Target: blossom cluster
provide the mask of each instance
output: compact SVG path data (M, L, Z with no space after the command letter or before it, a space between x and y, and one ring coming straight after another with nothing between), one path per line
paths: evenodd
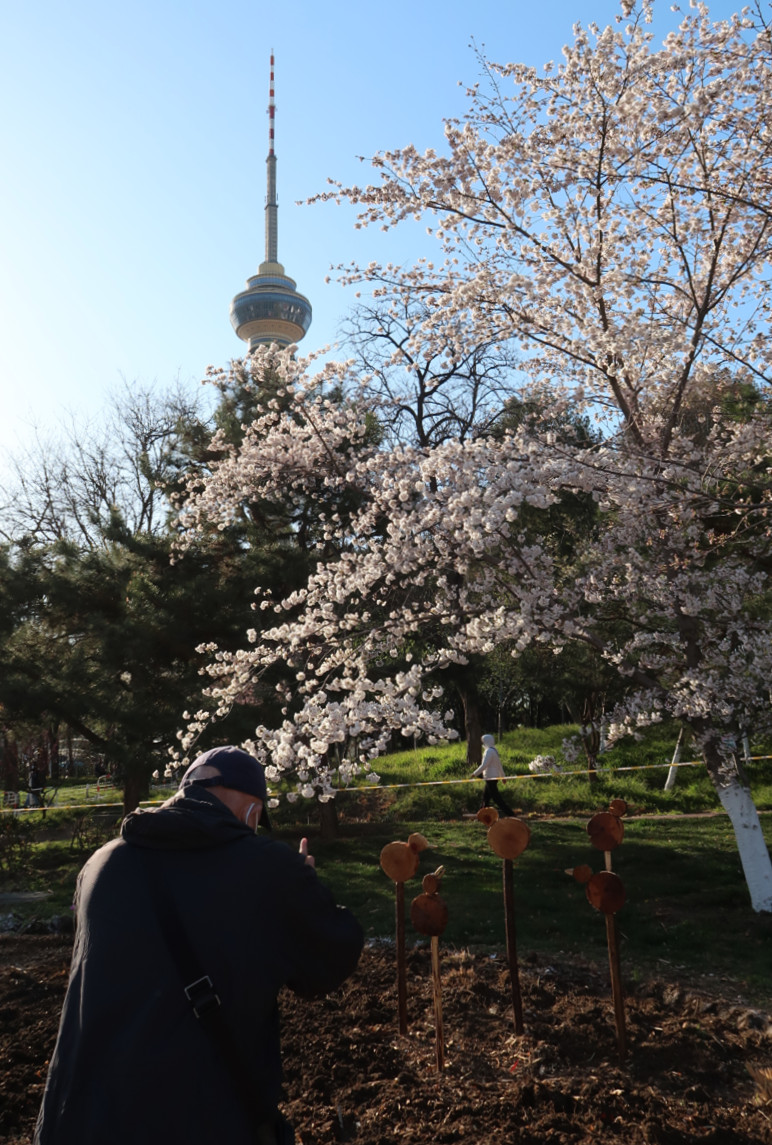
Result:
M537 755L528 765L529 771L534 774L554 774L558 773L562 770L552 755Z

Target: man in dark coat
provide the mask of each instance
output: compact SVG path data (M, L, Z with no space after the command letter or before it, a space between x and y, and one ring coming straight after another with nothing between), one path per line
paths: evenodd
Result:
M34 1138L35 1145L248 1145L292 1141L291 1131L278 1114L282 1083L276 996L283 985L307 998L335 990L355 969L364 942L360 925L348 910L336 906L328 889L318 880L304 839L299 856L255 829L268 826L266 783L261 765L241 749L226 746L200 755L184 774L178 793L156 810L135 812L124 821L120 837L93 854L80 873L76 898L77 929L68 989ZM214 1013L218 1033L209 1025Z

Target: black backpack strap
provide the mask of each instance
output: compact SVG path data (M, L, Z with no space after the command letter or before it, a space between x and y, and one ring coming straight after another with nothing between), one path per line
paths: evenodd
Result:
M259 1141L264 1139L262 1133L277 1114L268 1113L260 1106L251 1076L223 1015L221 1001L211 977L204 968L185 928L173 898L163 880L159 865L151 861L150 852L137 847L145 873L158 924L179 975L183 991L196 1018L218 1050L227 1068Z

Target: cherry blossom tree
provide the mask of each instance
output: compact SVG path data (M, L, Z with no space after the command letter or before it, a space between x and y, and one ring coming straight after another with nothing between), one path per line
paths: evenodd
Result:
M406 219L425 218L443 259L404 270L376 264L341 271L347 281L370 284L396 307L420 297L424 314L408 345L414 355L455 350L460 328L474 342L508 339L521 351L524 394L551 416L514 426L493 439L453 438L421 446L365 443L340 463L337 450L368 417L367 395L350 376L348 405L324 405L301 359L282 363L295 413L264 414L256 450L247 438L190 497L183 523L193 533L202 514L225 521L237 496L321 478L328 490L357 490L357 507L345 520L331 513L319 543L337 542L335 560L321 560L304 589L285 600L258 603L274 617L237 656L212 651L212 708L224 712L254 677L282 661L289 669L282 728L257 728L253 744L277 777L294 771L301 789L333 795L331 749L337 750L349 775L375 758L394 729L431 738L448 734L426 675L505 645L516 655L536 642L556 650L573 643L593 650L627 682L627 696L612 716L611 738L669 715L690 728L733 826L754 910L772 911L772 865L735 743L742 729L771 730L770 513L770 297L772 134L765 120L772 93L771 35L760 16L748 13L715 23L700 4L657 46L650 31L650 8L627 2L615 27L576 29L561 65L542 68L487 63L465 119L446 123L444 148L420 154L410 147L373 158L377 181L366 187L336 188L329 197L358 204L361 224L392 228ZM575 495L594 501L597 515L568 558L547 526L551 509ZM555 417L593 417L600 438L571 441L554 433Z

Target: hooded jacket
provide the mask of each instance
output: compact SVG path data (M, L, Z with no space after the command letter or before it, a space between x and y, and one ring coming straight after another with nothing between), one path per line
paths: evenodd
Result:
M482 744L486 748L480 765L472 774L473 778L480 775L487 781L497 780L505 777L505 773L492 735L483 735Z
M270 1121L282 1095L277 996L283 985L305 997L326 993L340 985L355 970L363 944L362 930L350 911L337 906L313 869L284 844L253 833L205 788L187 787L157 810L133 812L123 824L121 836L95 852L80 873L76 895L77 927L69 983L34 1139L35 1145L151 1145L254 1142L254 1132L218 1049L196 1019L159 922L148 879L157 877L173 899L186 934L221 1001L223 1016L253 1079L259 1103Z

